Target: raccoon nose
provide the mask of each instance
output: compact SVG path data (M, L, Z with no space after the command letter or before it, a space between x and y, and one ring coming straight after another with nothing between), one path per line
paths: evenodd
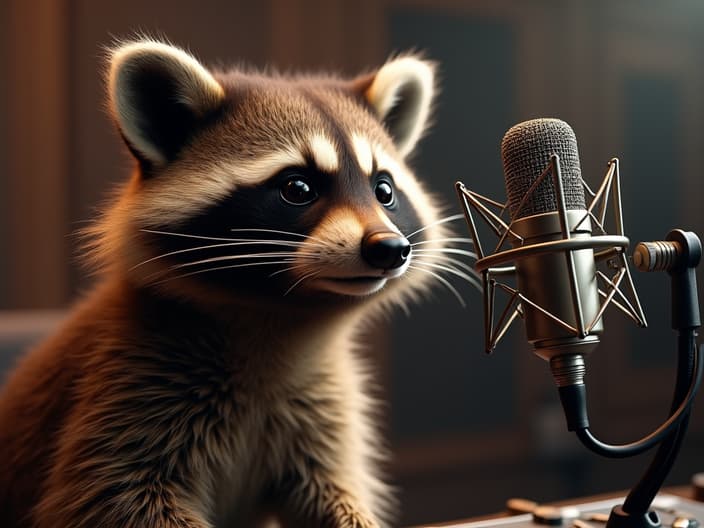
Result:
M361 252L364 259L367 263L376 268L387 269L397 268L403 265L406 261L411 251L411 247L409 241L404 237L396 233L382 231L380 232L374 232L368 235L363 239Z

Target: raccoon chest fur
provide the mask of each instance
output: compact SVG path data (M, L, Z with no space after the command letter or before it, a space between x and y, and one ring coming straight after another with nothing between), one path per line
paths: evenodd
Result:
M301 477L315 481L316 467L324 467L340 476L341 481L365 482L360 494L372 503L380 500L370 495L384 489L373 468L383 455L383 449L369 419L375 409L361 364L353 352L349 336L354 326L331 318L318 323L328 327L313 334L304 326L291 333L281 329L280 325L269 325L263 330L248 329L254 333L245 339L239 332L225 352L233 359L223 385L231 387L220 395L223 412L212 417L214 428L221 427L222 448L206 447L209 453L221 453L212 463L214 526L242 526L264 512L286 510L286 499L296 488Z
M310 336L299 342L277 344L281 348L269 349L249 348L247 352L260 354L271 359L257 366L258 374L246 373L246 383L235 387L234 408L230 422L222 426L231 431L229 441L215 470L214 507L216 526L240 526L263 512L280 510L295 487L295 481L302 475L313 480L316 466L327 467L349 482L363 480L366 488L360 493L373 502L378 499L366 496L383 489L372 468L383 453L370 422L373 406L360 364L352 352L345 328L340 336Z

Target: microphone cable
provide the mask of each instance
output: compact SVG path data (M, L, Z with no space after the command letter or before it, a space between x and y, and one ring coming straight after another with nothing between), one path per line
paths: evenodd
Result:
M584 385L573 385L559 388L560 396L568 425L568 429L574 432L582 443L593 452L602 456L610 458L626 458L638 455L652 448L660 442L678 426L688 416L691 405L701 384L702 375L704 371L704 363L701 349L696 353L696 344L687 346L679 355L677 383L679 387L688 381L688 389L683 398L677 398L673 403L674 410L668 419L653 432L639 440L630 443L619 445L608 444L596 438L590 429L586 407L586 391ZM679 341L693 341L697 333L692 330L692 336ZM675 391L681 394L681 388Z

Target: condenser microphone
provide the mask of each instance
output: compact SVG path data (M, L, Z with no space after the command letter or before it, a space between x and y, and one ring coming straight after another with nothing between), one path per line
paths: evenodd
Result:
M619 308L641 326L646 326L645 319L630 276L626 253L629 243L623 233L618 162L615 158L610 161L603 181L595 193L589 188L582 178L576 137L572 129L565 121L544 118L519 123L507 131L500 145L508 200L503 205L468 189L459 181L457 186L478 257L475 266L483 278L486 345L487 351L492 351L514 319L524 318L527 337L537 355L549 362L555 382L559 388L583 384L586 355L598 345L603 329L602 315L609 304ZM477 211L500 238L494 254L484 254L471 210ZM494 315L498 289L509 294L509 302L496 322ZM615 233L609 234L605 227L609 199L613 203ZM503 281L506 277L515 278L516 288ZM598 270L601 263L607 263L606 271ZM585 189L589 192L590 202L586 198ZM498 214L491 210L499 206Z
M662 525L649 507L670 469L686 431L691 405L704 373L703 349L696 350L696 335L700 322L694 270L702 255L701 243L694 233L673 229L664 241L639 244L633 261L641 271L666 270L672 277L673 328L677 328L679 364L675 395L669 418L654 431L636 442L614 446L598 440L590 430L584 381L585 355L596 346L603 331L602 317L607 306L614 305L641 326L647 326L631 277L626 252L630 241L624 235L618 159L610 160L603 180L595 193L582 178L576 139L571 127L558 119L539 119L517 124L506 133L501 144L507 200L504 204L466 188L462 182L455 183L477 254L475 267L482 277L487 352L492 352L515 318L524 318L527 336L536 354L549 362L565 414L568 430L573 431L584 445L600 455L619 458L633 456L661 444L649 469L624 502L610 514L607 528L651 528ZM478 214L500 239L492 254L486 254L479 238L474 213ZM508 293L508 303L495 318L499 292ZM609 200L613 206L613 234L607 233L606 222Z
M559 371L565 368L572 371L582 363L583 356L597 345L603 329L601 317L594 250L589 242L592 236L592 225L587 210L576 137L571 127L563 121L556 119L536 119L518 124L507 131L500 144L511 225L508 239L514 248L547 245L546 251L517 258L515 264L518 289L529 302L522 303L528 341L533 345L536 354L550 362L558 385L579 381L575 379L563 379ZM549 243L563 240L583 241L585 248L569 251L551 248ZM549 178L545 171L554 164L558 173Z

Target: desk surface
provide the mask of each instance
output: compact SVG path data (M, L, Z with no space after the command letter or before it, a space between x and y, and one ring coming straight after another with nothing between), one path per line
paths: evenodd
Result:
M663 493L659 494L655 504L660 508L659 513L663 521L663 526L670 526L673 516L661 510L675 509L693 513L700 523L704 524L704 503L694 501L694 492L690 486L668 487ZM435 524L428 524L418 528L485 528L494 527L519 528L540 526L534 523L530 514L512 515L506 512L500 512L495 514L468 519ZM580 498L552 503L548 505L563 508L577 508L581 513L602 512L609 512L613 506L620 504L623 500L625 493L604 494L585 498ZM569 518L561 526L566 527L572 526L573 518ZM596 526L605 526L602 524L592 524Z

